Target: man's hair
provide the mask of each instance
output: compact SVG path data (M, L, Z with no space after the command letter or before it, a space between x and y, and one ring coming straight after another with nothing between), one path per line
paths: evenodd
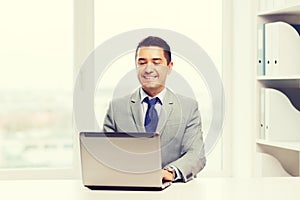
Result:
M142 40L138 45L136 49L135 56L136 59L137 57L137 52L140 47L145 47L154 46L162 48L164 51L164 55L167 61L167 63L168 65L171 61L171 52L170 47L166 41L158 37L152 36L148 36L148 37Z

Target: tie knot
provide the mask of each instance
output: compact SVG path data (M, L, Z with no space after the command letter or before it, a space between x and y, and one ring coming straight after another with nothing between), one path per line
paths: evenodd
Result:
M156 97L152 99L151 99L148 97L147 96L144 100L148 105L152 106L156 104L159 100L158 97Z

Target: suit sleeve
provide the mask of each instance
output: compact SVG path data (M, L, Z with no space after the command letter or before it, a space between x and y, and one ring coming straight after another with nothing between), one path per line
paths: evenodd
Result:
M182 178L184 182L186 182L196 177L197 173L201 171L205 167L206 162L202 132L201 117L198 108L197 102L194 102L190 114L187 121L183 138L181 146L181 157L168 165L174 166L181 172Z
M116 130L116 129L113 116L112 102L110 102L109 105L109 107L105 116L104 122L103 125L103 131L106 132L115 132Z

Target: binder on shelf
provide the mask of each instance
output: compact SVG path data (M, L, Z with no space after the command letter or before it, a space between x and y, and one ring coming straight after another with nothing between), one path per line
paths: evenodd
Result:
M298 88L280 88L280 91L286 95L287 96L288 96L291 103L296 109L300 111L300 84Z
M277 3L274 2L278 0L275 0L259 0L258 3L258 9L260 12L269 11L267 10L272 10ZM279 0L280 1L286 1L284 0Z
M300 75L300 35L299 37L300 29L300 25L296 24L290 24L280 21L278 22L269 23L265 24L265 75L274 77L279 76L291 76Z
M258 49L257 56L258 59L257 64L257 75L260 76L265 75L265 41L265 24L261 25L259 25L257 33L257 45Z
M277 1L275 0L266 0L266 9L268 10L272 10L274 7L274 1Z
M300 0L284 0L286 1L285 4L288 5L293 5L297 3L300 3Z
M265 111L265 90L262 88L260 92L261 93L260 96L260 118L259 116L260 124L260 132L259 139L268 139L266 135L265 134L265 113L264 115Z
M258 11L261 12L268 10L267 9L267 0L261 0L259 1L258 2Z
M286 2L285 1L287 0L274 0L274 8L279 9L277 8L281 8L286 5L285 4Z
M264 118L265 128L264 132L264 136L266 140L279 141L300 141L300 109L299 111L300 88L280 88L280 90L268 88L262 88L264 95L264 110L261 114L261 118ZM287 93L290 96L286 96ZM283 92L279 90L285 91Z

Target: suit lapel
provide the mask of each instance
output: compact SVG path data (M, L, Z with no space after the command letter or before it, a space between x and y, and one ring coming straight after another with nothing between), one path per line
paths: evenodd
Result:
M140 100L141 102L140 97L139 90L138 90L132 94L130 101L130 105L133 119L136 127L139 132L145 132L144 125L142 124L144 124L142 120L143 119L141 107Z
M164 128L170 116L170 115L173 111L174 106L175 102L175 96L168 88L166 94L164 101L164 104L162 106L161 112L160 112L158 125L157 130L159 133L163 133Z
M170 116L173 111L176 101L176 98L174 94L168 89L167 89L163 105L161 111L159 115L159 119L157 128L157 132L162 133L163 133L164 128ZM140 97L139 90L137 90L131 95L130 100L130 106L132 114L133 119L136 127L139 132L145 132L144 123L142 120L143 119L140 101L141 101Z

